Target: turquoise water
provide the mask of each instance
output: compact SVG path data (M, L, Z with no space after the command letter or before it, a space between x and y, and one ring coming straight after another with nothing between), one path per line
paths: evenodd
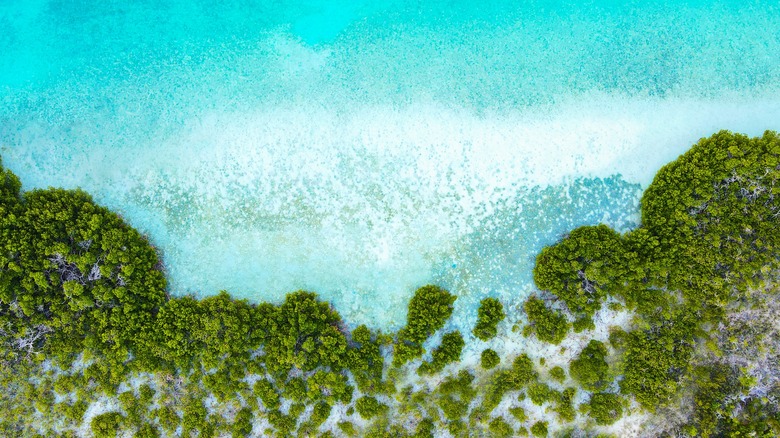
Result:
M416 286L437 281L458 293L456 324L465 325L483 296L521 297L531 291L530 270L536 252L576 225L604 222L625 230L636 224L638 196L657 170L703 136L724 128L756 135L780 125L780 11L776 2L553 2L537 2L391 1L136 1L0 1L0 155L28 188L49 186L82 187L148 235L163 252L173 294L209 295L221 289L255 300L279 301L285 292L300 288L315 289L351 321L390 329L402 324L407 300Z

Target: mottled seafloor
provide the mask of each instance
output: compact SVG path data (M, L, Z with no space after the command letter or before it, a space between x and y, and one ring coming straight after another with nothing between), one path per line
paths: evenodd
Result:
M416 287L434 281L459 295L452 324L470 332L479 299L491 295L518 304L532 289L531 270L536 252L575 226L603 222L625 231L638 223L638 198L657 170L700 138L722 128L758 135L766 129L780 129L780 10L775 2L490 2L343 1L195 1L0 1L0 150L5 165L20 176L26 189L49 186L82 187L147 235L163 254L173 294L209 295L224 289L239 297L278 302L286 292L302 288L316 291L352 323L393 330L403 324L408 300Z

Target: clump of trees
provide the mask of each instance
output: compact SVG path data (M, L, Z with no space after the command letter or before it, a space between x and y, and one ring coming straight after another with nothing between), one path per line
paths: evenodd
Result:
M605 387L608 383L609 367L606 361L608 352L606 347L602 342L595 340L591 340L585 348L580 353L576 359L571 362L570 367L571 376L585 389L591 391L597 391Z
M91 430L93 435L97 438L111 438L116 437L125 418L118 412L108 412L97 415L91 420Z
M608 425L612 424L621 418L623 412L621 399L619 395L610 393L596 393L591 398L588 404L589 414L599 425Z
M495 417L490 421L489 425L488 430L491 436L499 438L509 438L514 435L514 431L512 427L505 421L500 417Z
M560 366L556 366L551 369L549 373L551 378L555 381L559 383L563 383L566 378L566 374L565 370L561 367Z
M468 370L461 370L455 375L447 376L438 386L433 397L436 403L443 413L448 423L448 427L451 433L460 432L466 427L462 420L469 413L469 406L472 401L477 395L477 390L472 386L475 378Z
M355 405L355 408L362 418L366 419L370 419L387 411L387 406L381 403L375 398L371 396L365 396L358 399Z
M270 372L288 373L293 367L305 371L310 371L320 367L339 369L346 368L347 340L344 333L340 331L341 317L326 303L319 301L315 294L308 292L297 292L287 296L283 304L275 309L266 308L265 318L267 330L259 336L265 351L265 365Z
M524 305L524 309L528 317L529 323L524 329L524 334L528 335L534 333L542 341L554 344L559 344L566 336L571 326L565 316L561 313L548 308L544 301L536 296L530 296Z
M261 434L271 436L332 436L430 436L445 429L457 437L474 430L498 436L527 433L525 426L515 431L493 410L507 397L529 398L563 423L574 422L578 411L600 427L619 421L629 401L662 415L684 400L692 400L691 416L673 427L686 436L777 436L780 432L777 317L780 306L776 284L780 262L780 137L772 131L755 139L723 131L701 141L675 161L661 169L641 199L641 226L623 235L603 225L579 227L538 255L533 275L540 292L522 305L529 322L523 331L546 343L561 344L572 327L578 333L592 328L605 299L611 308L634 312L631 328L611 330L608 345L592 339L570 364L569 373L579 387L591 393L588 402L575 406L577 387L561 388L567 377L563 367L553 367L544 382L525 353L506 361L490 348L482 351L480 380L466 368L439 379L439 386L397 391L406 364L425 355L424 343L445 325L453 311L455 296L433 284L418 289L410 301L406 325L395 334L381 334L361 325L351 330L335 309L308 290L289 293L281 303L251 303L231 298L226 292L204 299L168 296L159 256L147 239L80 190L49 189L23 192L18 178L0 166L0 387L0 404L10 407L0 419L0 431L10 436L34 435L33 427L63 436L85 425L97 436L116 436L119 432L145 438L180 432L200 436ZM460 358L465 342L460 332L450 331L417 370L423 375L435 375ZM481 341L493 338L506 313L498 299L482 299L473 333ZM370 423L359 427L341 417L336 430L321 430L338 404ZM122 410L84 419L90 403L104 396L117 401ZM153 376L157 387L120 385L140 375ZM224 418L206 408L203 401L211 395L230 415ZM548 436L548 422L539 420L529 427L534 436ZM514 406L508 412L522 423L527 420L524 409ZM253 419L263 417L266 430L252 431ZM382 402L396 398L398 410Z
M646 408L651 411L660 406L669 404L677 395L680 381L689 370L691 356L694 348L694 334L699 322L695 320L695 315L683 313L648 330L637 330L630 333L626 350L624 354L624 377L620 384L621 391L626 394L632 394Z
M0 167L0 287L0 323L4 342L0 345L0 360L8 365L30 359L38 353L68 361L86 349L119 365L127 359L129 351L136 349L138 339L154 320L154 313L165 300L165 282L156 253L145 238L126 224L115 214L95 204L89 195L79 190L46 189L21 193L18 178Z
M542 438L548 436L548 422L542 421L536 421L531 427L531 432L534 437Z
M422 345L433 333L442 328L453 312L453 305L456 297L438 286L428 285L420 288L416 291L409 303L408 309L407 324L399 330L394 348L393 364L397 366L404 364L423 355L425 351Z
M431 374L439 372L448 364L458 361L460 358L462 350L465 345L464 339L459 331L455 331L444 334L440 344L437 348L433 350L431 361L423 363L417 371L421 374Z
M537 381L537 382L532 383L528 386L527 393L528 396L534 404L540 406L547 402L555 400L557 397L558 393L545 383Z
M576 314L582 313L590 316L599 309L610 288L616 289L620 283L616 279L623 279L629 273L626 252L620 235L606 225L579 227L558 244L544 248L537 257L537 262L533 272L534 280L539 288L549 291L565 303L570 311Z
M473 333L476 337L484 341L491 339L496 336L498 323L502 321L506 315L504 311L503 306L500 301L494 298L484 298L480 303L478 310L478 315L477 322L474 328Z
M237 438L242 438L247 436L251 433L253 428L252 424L253 416L252 410L248 408L243 408L237 413L235 418L231 427L231 433L232 437Z
M492 374L488 380L482 404L482 409L489 413L499 404L506 393L510 391L519 390L523 388L528 384L536 380L538 374L534 369L532 360L525 354L522 354L513 360L511 368L499 370Z
M623 378L620 382L621 393L635 397L643 407L651 411L670 406L684 394L719 394L702 405L717 405L736 392L735 385L725 385L714 391L695 376L700 363L714 360L696 353L698 344L711 345L724 321L753 289L772 281L778 267L780 210L780 138L773 131L755 139L723 131L700 141L681 157L661 169L641 199L641 226L623 236L602 225L574 230L560 242L541 251L533 274L538 287L553 293L578 321L593 315L608 295L638 314L635 329L627 333L615 332L609 341L622 356ZM718 412L718 427L701 417L688 429L691 435L712 435L730 430L726 423L753 424L763 433L770 433L768 423L752 422L734 414L741 411L724 409ZM599 389L596 368L605 369L604 364L593 358L588 359L588 367L579 359L572 364L572 376L593 391ZM617 395L594 395L594 414L605 424L621 411L610 409L614 416L605 415L603 407ZM778 412L760 396L743 396L743 405L762 406L763 412ZM584 322L574 324L579 329L588 328Z
M487 370L494 368L500 363L500 357L497 352L491 349L484 349L481 354L481 367Z

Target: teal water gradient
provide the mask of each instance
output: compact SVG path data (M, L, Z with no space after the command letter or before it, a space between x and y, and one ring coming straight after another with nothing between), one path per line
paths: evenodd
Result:
M770 1L562 2L368 1L26 1L0 1L0 154L28 188L51 186L82 187L145 233L163 251L173 294L211 294L221 289L255 300L279 301L285 292L301 287L316 290L353 322L389 328L402 324L407 300L416 286L435 281L451 288L459 295L456 324L467 326L479 299L485 296L521 297L531 291L530 270L536 252L576 225L604 222L625 230L636 224L639 193L657 170L701 137L723 128L754 134L780 127L780 9Z

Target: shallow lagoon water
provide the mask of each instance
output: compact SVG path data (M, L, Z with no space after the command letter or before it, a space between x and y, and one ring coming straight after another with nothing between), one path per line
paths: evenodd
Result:
M239 297L278 302L288 290L313 289L335 305L347 321L391 329L403 324L408 300L416 286L436 281L457 293L455 325L471 326L478 301L485 296L521 297L533 290L530 274L536 252L576 226L603 222L626 231L638 222L638 198L657 170L700 138L722 128L754 135L780 127L780 11L773 2L502 2L487 8L475 2L330 2L209 1L75 2L39 1L0 3L0 150L5 165L20 176L26 188L54 186L82 187L147 235L163 254L173 294L210 295L224 288Z

